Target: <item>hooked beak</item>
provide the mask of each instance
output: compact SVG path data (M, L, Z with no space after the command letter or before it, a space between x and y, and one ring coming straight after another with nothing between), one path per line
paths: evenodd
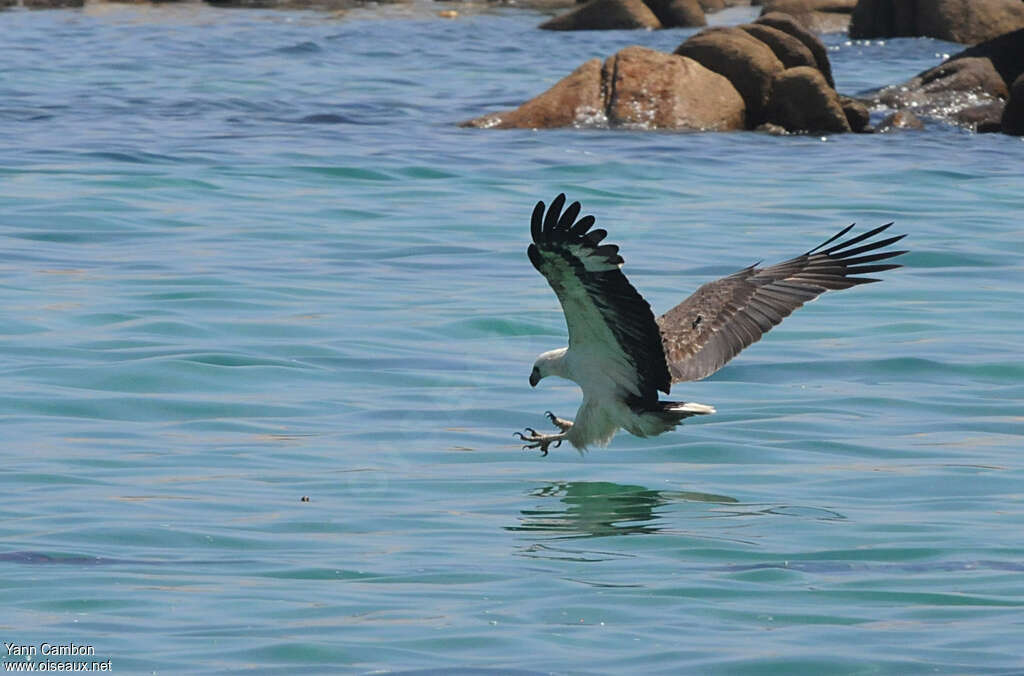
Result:
M536 369L531 372L529 379L530 387L536 387L537 383L539 382L540 378L539 372Z

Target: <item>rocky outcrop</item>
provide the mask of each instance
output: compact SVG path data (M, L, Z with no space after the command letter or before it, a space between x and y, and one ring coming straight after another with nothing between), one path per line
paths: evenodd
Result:
M543 23L538 27L549 30L602 30L625 29L650 29L699 26L707 25L704 12L698 0L590 0L565 13Z
M661 28L662 24L648 6L641 0L591 0L574 9L540 24L539 28L549 30L604 30L627 29L654 29Z
M754 23L766 25L784 32L801 41L813 55L818 68L822 72L830 86L835 87L830 62L824 43L814 34L788 14L777 12L769 12L761 15Z
M463 126L494 128L536 128L601 125L661 129L731 130L760 128L788 133L869 131L869 114L862 102L838 96L831 82L831 69L823 44L786 14L772 13L762 17L763 22L739 27L708 28L684 41L671 55L640 47L625 48L604 62L589 61L549 90L511 111L490 114L464 122Z
M765 119L768 123L778 125L789 131L836 132L850 132L851 128L838 95L828 84L819 70L809 65L786 69L775 77L771 96L765 111Z
M1024 3L1019 0L900 0L859 0L853 12L849 31L852 38L900 37L923 36L968 44L978 43L1024 27Z
M869 111L865 101L839 95L833 86L828 55L821 41L791 17L777 12L763 15L756 24L706 29L684 41L671 55L640 47L625 48L602 63L593 59L547 91L513 110L492 114L464 122L463 126L537 128L575 126L624 126L651 129L697 129L706 130L761 129L775 133L838 132L871 132ZM1000 81L989 63L988 73L966 59L962 65L948 66L941 77L960 77L963 88L973 91L977 82ZM935 78L923 73L918 88L926 88ZM978 111L977 115L991 117L992 111Z
M790 15L799 23L809 30L820 33L846 32L850 24L852 12L858 0L764 0L762 14L773 12L782 12Z
M1017 136L1024 136L1024 75L1019 75L1013 83L1010 92L1010 96L1005 106L1001 119L1001 129L1004 133Z
M742 29L730 27L706 29L685 41L675 50L676 54L694 59L707 68L726 77L742 96L746 106L746 121L749 128L755 127L764 121L764 111L772 92L772 86L775 76L784 70L784 66L769 47Z
M489 128L545 128L595 124L638 127L649 129L712 130L722 131L744 128L744 100L726 78L711 71L689 58L635 46L625 48L602 63L597 58L589 61L547 91L512 111L490 114L462 123L462 126Z
M932 118L980 132L993 132L1001 129L1005 103L1010 94L1010 86L1024 71L1024 28L966 48L939 65L923 72L901 84L886 87L874 93L871 98L875 105L912 112L921 117Z

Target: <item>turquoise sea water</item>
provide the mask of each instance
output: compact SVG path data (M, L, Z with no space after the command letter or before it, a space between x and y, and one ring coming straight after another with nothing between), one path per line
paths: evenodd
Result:
M1024 671L1024 365L1020 348L1024 322L1024 142L945 129L892 135L777 138L758 134L674 134L587 130L497 132L459 129L455 122L526 100L587 59L635 43L671 50L689 31L554 34L534 30L542 15L524 9L474 13L444 22L427 3L332 16L318 13L98 6L79 11L0 13L0 400L3 441L0 513L0 641L88 645L118 673L357 673L422 669L609 674L1018 674ZM511 432L544 424L544 409L572 417L580 396L570 383L526 383L535 354L564 344L564 324L554 296L525 259L529 211L562 190L582 202L622 248L628 275L658 311L665 311L702 283L761 259L770 263L808 249L851 221L867 226L895 220L910 252L883 283L828 295L793 316L708 381L680 386L674 394L719 410L654 440L621 436L583 457L564 446L545 458L520 450ZM851 44L828 36L838 86L848 93L905 79L958 47L926 39ZM754 15L748 8L713 17L734 24Z

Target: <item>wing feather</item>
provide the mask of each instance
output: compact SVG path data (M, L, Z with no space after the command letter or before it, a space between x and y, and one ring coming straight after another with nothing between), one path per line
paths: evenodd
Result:
M577 201L563 211L566 197L562 194L555 198L547 210L543 202L538 202L533 212L531 227L532 243L527 250L532 264L547 280L559 299L566 319L570 349L578 353L595 354L627 366L633 376L632 393L643 401L657 401L657 390L669 393L670 377L662 344L661 333L650 306L630 283L621 270L623 260L616 245L601 243L608 233L602 229L590 229L596 221L591 215L575 220L581 208ZM605 368L599 363L595 368Z
M853 225L849 226L805 254L766 268L751 266L718 280L705 284L687 299L658 319L667 360L673 383L704 378L718 370L743 349L753 343L795 310L828 290L838 290L881 280L860 276L898 268L900 264L876 262L902 255L905 251L881 250L903 239L905 234L870 240L890 227L890 222L842 241Z

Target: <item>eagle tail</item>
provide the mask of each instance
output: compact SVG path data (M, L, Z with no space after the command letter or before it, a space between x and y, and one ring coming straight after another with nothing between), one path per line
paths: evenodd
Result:
M645 406L642 410L635 410L637 421L636 429L628 429L631 433L642 437L655 436L673 429L686 418L696 415L703 415L712 414L717 411L711 406L693 402L658 401L652 405Z

